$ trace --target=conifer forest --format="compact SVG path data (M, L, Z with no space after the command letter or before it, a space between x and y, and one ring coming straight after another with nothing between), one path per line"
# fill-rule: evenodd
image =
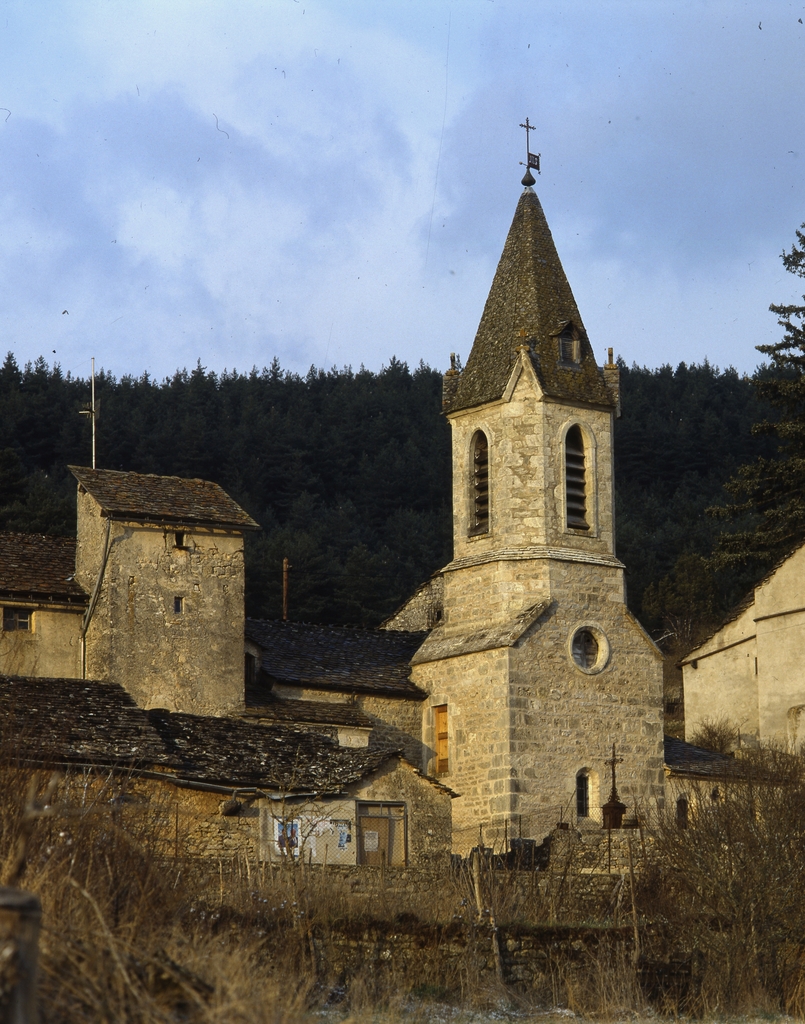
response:
M101 370L96 379L98 467L198 477L218 482L262 525L262 533L247 537L247 614L275 619L281 613L282 559L291 562L289 617L310 622L375 625L399 606L417 586L451 557L451 497L449 427L441 412L441 371L422 364L413 369L393 358L378 372L312 368L305 377L284 371L276 360L260 371L215 373L199 365L159 382L146 375L117 378ZM705 510L728 502L724 485L741 466L775 454L775 439L752 432L752 425L774 415L759 395L757 382L772 371L764 367L752 378L705 363L655 369L621 366L623 416L616 421L615 450L618 555L626 565L629 606L656 635L693 609L699 623L715 620L753 583L752 568L729 566L714 576L708 563L724 524ZM89 417L79 415L90 399L90 380L66 375L42 358L21 368L9 352L0 370L0 529L72 535L75 528L75 483L67 465L89 465L91 448Z

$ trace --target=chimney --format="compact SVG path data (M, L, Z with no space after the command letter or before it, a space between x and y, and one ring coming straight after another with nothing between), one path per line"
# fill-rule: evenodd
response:
M608 348L608 362L603 366L604 379L616 403L616 410L615 414L617 418L621 418L620 379L620 373L619 368L614 361L613 354L613 348Z
M456 364L457 362L455 353L451 353L450 358L451 365L449 370L443 375L442 411L446 413L449 412L459 384L460 378L460 372L457 368Z

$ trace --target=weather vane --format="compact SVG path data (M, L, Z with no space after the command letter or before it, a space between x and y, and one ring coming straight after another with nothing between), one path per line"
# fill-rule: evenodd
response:
M520 164L527 167L527 171L522 181L523 185L530 186L534 184L535 180L531 172L532 167L540 174L540 154L533 154L530 150L530 132L536 129L531 125L527 116L525 123L521 123L520 127L526 129L527 147L527 160L524 164L521 160Z

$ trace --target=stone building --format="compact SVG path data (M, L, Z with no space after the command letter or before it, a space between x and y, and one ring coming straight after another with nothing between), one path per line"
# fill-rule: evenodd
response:
M78 468L78 533L72 573L65 541L56 568L46 569L48 541L8 542L38 552L26 571L10 577L0 562L4 621L0 674L89 678L123 687L152 724L199 721L181 742L206 744L220 721L227 736L257 728L312 738L297 756L318 757L316 743L359 757L396 756L400 766L384 776L388 801L392 775L402 794L416 769L458 795L453 805L453 848L462 853L481 842L502 847L508 837L541 838L561 820L600 829L614 743L620 795L631 817L663 804L662 657L625 605L623 567L615 554L612 453L613 420L619 409L618 369L611 360L599 368L536 194L527 186L520 198L466 367L445 375L444 406L453 434L453 560L378 631L244 620L243 533L258 525L216 485L194 480Z
M801 655L805 632L805 546L801 546L775 568L757 585L718 631L689 653L682 662L686 737L693 736L705 720L727 722L739 732L742 745L770 741L798 748L805 738L805 672Z
M0 672L18 675L79 676L81 668L80 645L81 623L89 597L75 580L75 539L23 533L0 533L0 605L2 609L2 628L0 632Z
M63 769L67 786L90 787L100 806L126 805L132 813L144 812L154 828L164 819L166 852L172 852L176 835L181 835L190 853L206 857L248 857L252 862L304 855L307 862L349 866L444 867L449 857L451 791L437 780L425 778L398 750L386 747L352 749L319 732L230 718L142 709L118 683L92 680L0 676L1 763Z
M83 624L83 677L119 681L141 706L205 714L226 714L242 709L244 698L243 638L244 628L244 531L260 528L218 485L207 481L71 467L78 482L78 523L75 578L91 598Z
M598 366L536 193L527 186L520 198L465 370L450 369L445 378L445 411L452 427L454 557L443 571L442 610L433 610L434 583L416 596L434 627L412 660L412 682L428 694L423 711L423 734L428 770L460 794L453 806L454 848L462 852L477 843L510 835L543 836L562 816L600 826L600 809L608 796L606 763L614 742L619 759L620 795L632 814L661 805L664 796L661 655L625 605L623 566L615 555L612 449L613 421L619 402L617 366ZM399 614L409 629L415 626L410 607Z

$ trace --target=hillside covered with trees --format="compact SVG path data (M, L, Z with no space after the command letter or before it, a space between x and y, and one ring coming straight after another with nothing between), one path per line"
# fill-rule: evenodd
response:
M98 467L208 478L221 484L263 526L263 533L247 539L248 614L278 618L281 608L281 567L284 556L291 561L290 615L300 620L371 625L383 620L427 576L450 560L451 546L449 427L441 413L441 373L422 364L413 370L393 358L380 372L312 369L305 377L283 371L276 360L262 372L217 374L200 366L158 383L147 375L117 379L102 371L96 379ZM776 451L773 438L752 435L752 424L772 415L770 407L761 404L752 380L730 369L723 371L706 364L655 369L621 366L623 415L616 423L617 549L628 570L629 605L650 629L661 632L676 615L693 608L700 619L715 619L751 582L749 571L731 567L715 579L704 565L723 526L704 510L727 499L722 485L744 464ZM0 529L72 534L75 515L74 481L66 466L90 462L90 419L78 413L89 402L89 381L66 375L41 359L20 369L11 353L0 368Z

